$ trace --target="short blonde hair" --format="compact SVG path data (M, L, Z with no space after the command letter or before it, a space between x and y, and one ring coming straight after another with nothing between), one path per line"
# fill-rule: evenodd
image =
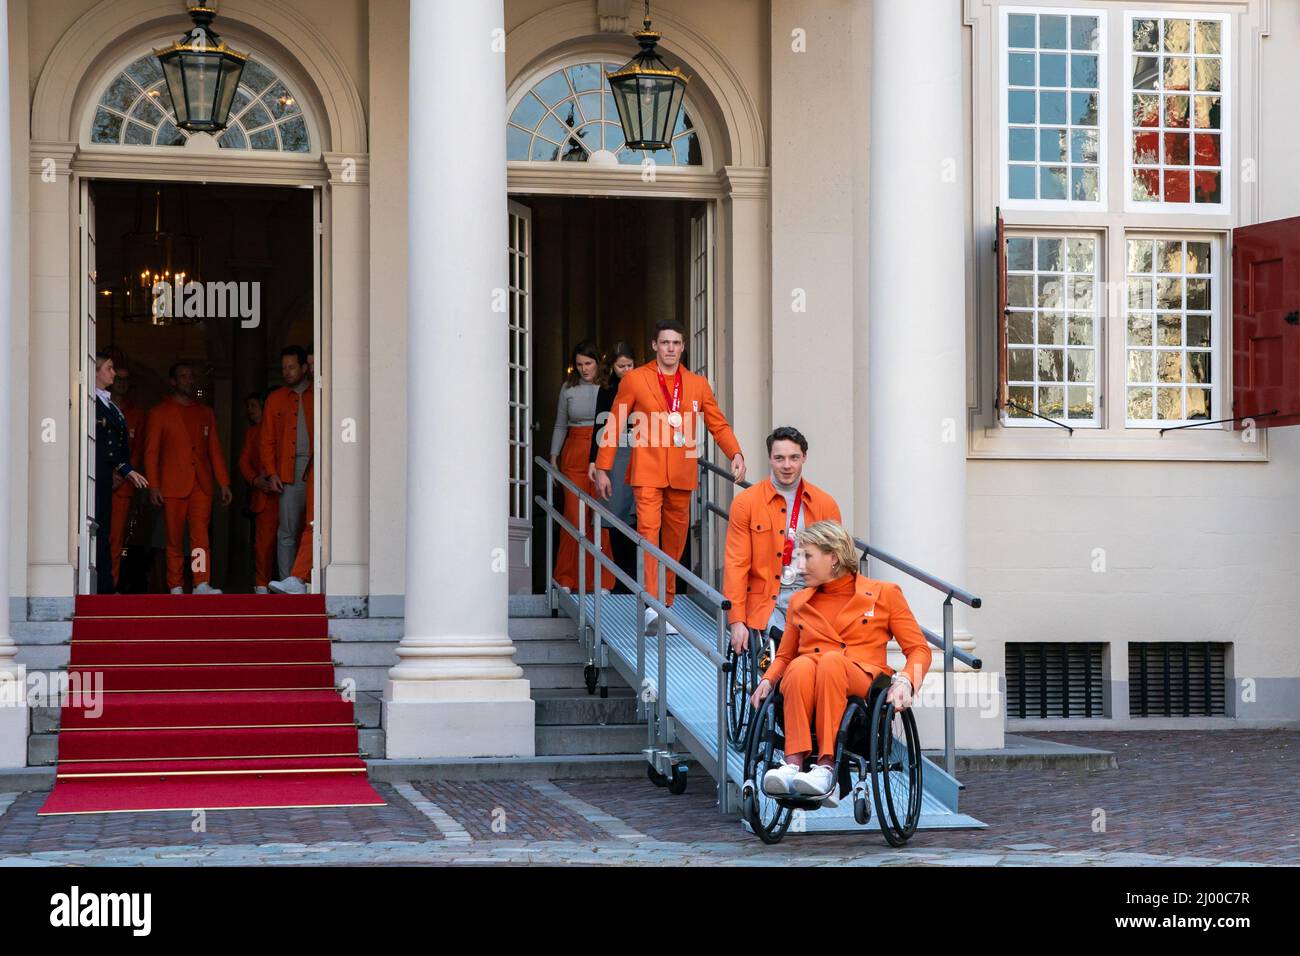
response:
M859 565L858 552L852 536L845 527L837 522L826 520L814 523L797 534L796 540L799 546L816 546L820 551L834 556L837 560L842 572L856 573Z

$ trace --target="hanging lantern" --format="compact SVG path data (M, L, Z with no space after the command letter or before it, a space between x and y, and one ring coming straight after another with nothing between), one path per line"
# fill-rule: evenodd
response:
M655 48L662 35L650 29L649 0L646 1L643 29L632 34L642 48L624 67L606 75L618 111L627 148L657 150L669 148L689 78L677 68L669 69Z
M226 128L229 112L248 56L227 48L224 42L210 27L217 11L213 8L200 5L189 9L195 26L168 48L154 51L162 68L172 102L177 127L190 132L218 133Z

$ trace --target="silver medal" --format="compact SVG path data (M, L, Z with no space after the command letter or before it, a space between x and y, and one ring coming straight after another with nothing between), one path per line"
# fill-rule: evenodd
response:
M675 432L673 436L673 442L676 447L684 447L685 443L685 439L683 434L679 432Z
M783 566L781 574L781 583L788 586L795 582L797 571L793 563Z
M671 411L668 416L668 422L671 428L676 429L680 429L682 422L682 417L679 411Z

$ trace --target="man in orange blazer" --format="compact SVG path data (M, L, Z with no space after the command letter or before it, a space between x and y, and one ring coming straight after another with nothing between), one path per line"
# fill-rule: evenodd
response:
M680 558L686 541L691 493L698 483L698 459L704 452L704 427L712 434L720 449L731 461L733 477L738 482L744 479L745 461L736 438L719 407L707 379L687 371L681 364L684 351L684 331L677 322L658 321L652 346L656 359L623 375L597 452L595 489L599 498L607 501L613 492L609 476L617 451L617 440L631 420L631 455L626 478L636 501L638 532L676 560ZM646 555L643 589L658 594L657 561ZM665 603L671 606L675 591L675 574L667 572ZM647 628L657 615L653 608L646 608Z
M126 421L130 451L130 463L134 469L143 471L144 456L146 409L129 401L130 373L123 358L115 363L116 374L111 389L113 402L121 411ZM110 532L111 562L112 574L115 584L120 580L120 566L125 543L128 517L136 489L132 483L123 481L113 493Z
M183 593L183 538L188 525L190 548L199 552L193 572L194 594L222 593L209 585L211 560L209 528L214 490L219 489L221 505L226 507L232 499L229 476L213 410L195 399L195 372L189 364L178 361L168 372L174 393L149 412L146 428L145 472L150 484L151 502L163 508L167 534L167 585L172 594Z
M726 541L723 592L731 604L728 617L732 647L738 654L748 648L751 629L764 633L770 626L785 628L785 612L792 595L806 586L794 560L795 533L821 520L841 521L841 512L835 500L825 491L802 478L808 447L807 438L794 427L779 427L766 439L771 475L735 496L731 506Z
M267 397L259 439L261 465L269 490L276 495L279 508L279 528L277 536L277 551L282 579L269 582L270 591L278 593L306 593L312 565L313 476L314 420L313 393L308 354L304 348L295 345L284 348L281 353L282 386Z
M277 532L279 524L279 507L275 496L269 493L270 484L261 465L260 435L263 419L262 393L252 392L245 398L246 412L250 424L245 433L238 463L240 473L251 489L248 511L253 514L254 532L254 555L255 593L264 594L269 593L268 587L275 558Z

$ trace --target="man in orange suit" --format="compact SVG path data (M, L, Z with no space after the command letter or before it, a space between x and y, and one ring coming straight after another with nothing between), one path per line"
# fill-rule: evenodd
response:
M263 419L262 393L254 392L245 397L246 413L250 424L245 433L238 463L240 473L250 488L249 512L253 515L254 531L254 553L255 593L267 594L275 557L277 532L279 524L278 500L270 491L270 483L261 465L260 435Z
M728 614L732 649L739 653L749 647L750 629L763 632L770 626L785 628L785 614L791 595L806 586L794 560L794 543L797 532L822 520L841 522L841 512L832 496L802 477L808 448L807 438L794 427L779 427L766 439L771 475L738 494L731 504L726 542L723 592L732 604Z
M110 390L114 404L120 409L126 421L130 451L130 463L135 470L143 470L146 410L129 400L130 374L122 358L115 365L116 375ZM137 488L130 482L123 481L113 493L110 532L111 566L114 583L120 582L120 566L125 543L129 513Z
M269 582L269 590L278 593L306 593L312 570L312 522L314 514L313 471L314 423L313 392L307 351L299 346L287 346L281 353L283 387L272 392L266 402L260 435L261 465L269 490L278 496L279 522L277 549L282 579Z
M167 534L167 584L171 594L183 593L184 535L188 526L190 548L198 553L193 568L194 594L221 594L210 585L211 558L209 532L214 490L219 490L221 504L226 507L232 499L229 476L213 410L195 399L195 372L189 364L179 361L168 370L173 394L149 412L146 428L145 468L152 503L163 508Z
M698 459L704 452L703 431L706 427L731 463L734 480L743 481L746 466L739 444L718 405L708 381L682 367L684 332L678 323L668 320L657 323L652 347L656 360L626 373L621 380L597 455L595 487L598 496L607 501L613 492L608 472L613 466L619 437L631 420L631 456L626 479L635 497L638 532L674 559L679 560L686 542L691 494L698 482ZM645 556L643 589L658 595L657 561ZM672 605L675 591L675 574L666 573L666 595L661 596L665 604ZM645 625L650 627L658 613L647 607Z

